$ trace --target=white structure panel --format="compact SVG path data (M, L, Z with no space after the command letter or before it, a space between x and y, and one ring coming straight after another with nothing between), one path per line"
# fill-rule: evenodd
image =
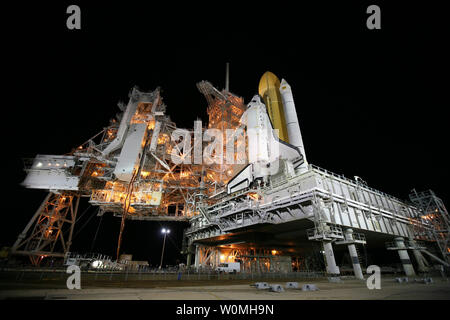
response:
M114 170L114 174L119 180L129 182L132 177L134 168L137 166L142 156L143 142L147 128L147 123L140 123L138 124L132 124L130 128L122 149L116 166Z
M307 219L314 220L320 216L323 222L336 224L344 227L383 233L396 236L409 237L413 235L409 217L419 215L418 209L390 196L349 179L330 173L325 170L310 166L309 171L291 178L287 177L283 180L277 181L275 185L262 190L263 199L259 204L258 209L268 213L263 218L251 213L255 209L244 203L237 204L231 209L226 206L234 201L232 197L224 200L220 206L216 205L205 210L209 213L210 218L202 220L200 230L200 223L193 223L190 232L192 239L205 239L211 234L217 235L230 232L244 225L248 226L267 222L277 224L294 220ZM227 227L220 230L216 221L226 218ZM301 210L292 206L294 199L300 199ZM222 208L220 216L213 208ZM306 215L298 212L308 210ZM243 218L243 224L237 223ZM200 218L193 218L200 222ZM291 205L290 210L286 209Z
M22 184L25 188L58 190L71 190L75 191L78 190L79 177L71 175L70 170L74 167L75 163L73 156L43 155L37 155L33 161L33 163L29 169L27 169L28 174Z
M25 187L34 189L67 190L78 190L79 177L69 175L63 170L52 169L54 170L34 170L29 172L22 184Z

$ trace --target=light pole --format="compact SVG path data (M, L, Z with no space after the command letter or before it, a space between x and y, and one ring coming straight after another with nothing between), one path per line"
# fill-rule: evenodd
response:
M170 232L170 230L168 229L163 228L162 231L162 232L164 235L163 245L162 250L161 259L159 269L163 268L162 267L164 251L165 247L165 243L167 234L171 233Z

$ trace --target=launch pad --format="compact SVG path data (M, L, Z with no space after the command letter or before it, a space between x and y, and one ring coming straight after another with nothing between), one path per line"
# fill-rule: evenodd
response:
M340 247L347 251L355 277L362 280L367 261L362 261L361 249L398 251L399 260L405 273L410 276L429 270L434 263L450 267L449 215L441 199L431 191L411 194L409 201L401 200L370 187L359 177L350 179L308 163L300 129L300 123L291 88L285 79L279 80L272 72L266 72L260 80L258 93L245 105L243 98L229 92L228 85L221 92L207 81L198 82L197 87L207 100L208 123L204 127L201 121L195 121L193 129L178 128L166 113L171 109L164 104L159 88L148 93L132 88L127 104L119 103L121 114L99 133L65 155L37 155L26 169L27 175L22 185L28 188L47 190L49 194L18 238L12 249L12 255L27 255L35 266L45 257L65 257L69 252L80 197L89 197L90 204L99 207L99 214L111 213L122 220L117 249L117 259L120 253L122 233L126 220L172 221L188 221L190 226L185 232L183 248L188 268L216 270L223 263L240 263L242 272L285 272L322 268L330 275L337 276L341 274L333 249ZM414 264L408 254L413 252Z

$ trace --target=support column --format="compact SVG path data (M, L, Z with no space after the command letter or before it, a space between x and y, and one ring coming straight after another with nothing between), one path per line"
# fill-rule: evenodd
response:
M188 247L187 253L188 251L187 256L187 261L186 266L188 269L191 265L192 255L192 247L190 244Z
M199 268L200 251L199 245L195 245L195 259L194 266L195 268Z
M353 243L348 243L348 248L353 267L354 273L356 278L359 279L363 280L364 278L357 253L355 244ZM353 230L348 228L345 232L345 236L347 241L354 241L353 234Z
M335 258L332 246L332 243L329 241L325 242L324 240L323 244L324 252L326 263L326 270L328 274L335 275L339 275L340 273L338 266L336 265Z
M398 237L394 239L394 241L399 249L397 250L405 273L408 276L414 276L416 275L408 253L404 243L404 239L402 237Z
M424 261L425 259L419 249L413 249L413 253L416 261L418 265L418 271L421 272L426 272L428 271L428 267L425 266ZM416 242L415 241L411 239L410 242L413 246L414 247L416 246Z
M215 262L214 269L218 270L217 269L218 265L219 267L220 261L220 257L221 253L219 249L217 247L215 250Z
M423 260L425 259L419 250L413 250L413 253L418 264L418 271L421 272L426 272L428 271L428 267L426 267Z

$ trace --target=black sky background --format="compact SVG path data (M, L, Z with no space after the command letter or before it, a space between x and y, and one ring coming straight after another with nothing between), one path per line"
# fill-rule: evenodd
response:
M260 76L268 70L287 80L292 87L307 155L309 162L347 177L360 176L372 187L406 200L410 190L432 189L449 205L447 181L450 177L448 165L448 53L444 9L434 4L368 2L331 4L317 1L315 5L292 2L252 3L242 7L240 3L230 2L205 3L149 2L145 4L130 1L113 4L107 2L63 1L52 3L19 3L4 11L3 64L4 69L3 141L6 178L0 233L0 245L11 245L46 195L44 191L23 189L19 184L24 178L22 159L41 154L64 154L99 132L118 111L117 101L128 101L127 93L135 85L150 91L160 85L168 113L179 127L191 127L198 116L206 123L206 101L195 86L198 81L208 80L221 90L224 86L225 63L230 61L230 90L248 101L256 94ZM162 244L161 227L168 226L174 231L167 243L166 260L171 264L184 257L179 255L184 224L151 222L126 222L123 252L132 253L136 259L149 260L151 264L158 265ZM76 227L73 251L89 252L100 220L92 207ZM114 256L120 220L109 215L104 215L93 250ZM366 29L366 9L369 4L379 4L382 12L382 30ZM66 7L78 3L82 12L82 30L66 29ZM79 213L87 207L85 198Z

